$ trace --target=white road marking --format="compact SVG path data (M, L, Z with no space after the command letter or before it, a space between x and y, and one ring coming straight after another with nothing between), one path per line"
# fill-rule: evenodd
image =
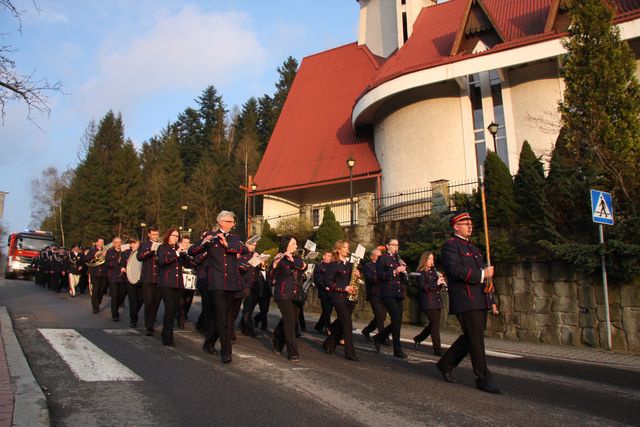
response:
M490 350L485 350L486 355L507 359L521 359L525 356L508 353ZM401 342L413 344L413 339L401 338ZM355 334L361 334L361 330L356 329L352 332ZM447 344L441 344L442 348L448 348L451 346Z
M72 329L40 329L38 330L65 362L79 380L88 382L111 381L144 381L138 375L99 348L76 331Z

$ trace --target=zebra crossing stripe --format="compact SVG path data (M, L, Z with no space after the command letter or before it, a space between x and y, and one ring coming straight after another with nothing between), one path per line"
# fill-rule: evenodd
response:
M109 381L143 381L140 377L128 368L106 353L73 329L48 329L44 328L38 330L63 360L80 381L92 382Z

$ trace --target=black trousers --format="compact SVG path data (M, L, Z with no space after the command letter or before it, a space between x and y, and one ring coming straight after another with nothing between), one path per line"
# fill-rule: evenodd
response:
M127 283L126 286L129 305L129 316L131 324L137 324L138 320L138 314L143 304L143 290L142 285L132 285L131 283Z
M195 290L187 289L183 289L183 291L180 300L180 308L178 316L179 323L183 323L188 320L188 315L195 294Z
M267 296L263 296L259 298L258 302L259 308L259 312L254 318L255 325L261 324L261 328L265 330L268 328L268 314L270 306L271 298L270 294Z
M491 374L487 367L484 342L484 333L486 325L487 311L483 310L473 310L459 313L455 317L457 317L463 332L445 353L436 365L444 372L450 372L465 358L467 354L470 354L474 373L477 377L476 383L481 384L485 384L491 382Z
M429 322L426 326L421 333L414 337L414 341L421 342L425 340L430 334L432 338L433 349L437 350L441 349L440 330L440 317L441 309L427 309L422 311L428 318Z
M52 290L58 293L61 291L62 282L62 278L61 273L57 272L53 272L52 274L51 272L51 290Z
M91 282L92 280L92 293L91 298L92 306L94 313L99 311L103 296L105 291L108 287L107 277L92 277Z
M252 289L250 294L244 302L243 309L243 314L241 324L241 329L245 332L254 330L254 324L253 313L255 308L258 304L260 297L260 289Z
M387 310L380 298L376 297L370 297L369 301L374 317L371 321L362 331L364 333L370 333L376 328L380 334L384 329L384 322L387 316Z
M296 341L295 330L299 315L300 307L299 303L296 301L276 301L282 316L274 331L273 345L276 350L282 351L286 343L288 358L299 355Z
M145 318L145 326L148 331L152 331L157 314L158 309L160 302L160 294L156 283L143 283L144 316Z
M300 301L299 304L298 324L299 330L301 330L306 333L306 320L304 316L304 307L305 301Z
M215 328L216 334L211 338L219 338L221 345L221 357L224 358L232 355L232 346L231 342L232 336L232 331L228 320L234 300L235 291L214 290L212 293L213 305L215 312Z
M321 332L323 329L328 327L331 322L331 314L333 310L333 304L330 297L320 299L321 307L322 312L315 326L315 329Z
M390 317L390 324L384 328L382 332L376 335L374 339L384 342L390 333L393 339L393 347L394 353L402 352L400 337L402 321L403 305L403 299L387 298L380 298Z
M349 304L335 304L335 308L337 315L337 319L328 327L331 333L327 338L323 344L323 348L331 350L332 353L341 339L344 339L345 357L350 358L355 357L355 351L352 334L352 319L353 305Z
M209 328L213 314L213 305L211 292L207 290L202 290L201 287L200 293L201 297L201 301L202 307L201 312L196 324L196 329L202 333L206 335L209 329Z
M81 273L79 283L77 289L77 293L83 294L87 291L88 287L88 274L84 273Z
M183 289L178 288L158 287L159 294L164 305L163 328L161 334L163 344L168 345L173 344L173 332L176 316L179 310L180 300Z
M119 308L123 303L127 294L126 285L125 283L109 283L110 292L111 300L111 311L112 317L118 315L119 315Z

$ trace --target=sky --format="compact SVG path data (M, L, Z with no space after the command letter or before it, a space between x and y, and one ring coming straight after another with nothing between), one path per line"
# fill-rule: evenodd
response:
M62 82L64 94L51 94L48 103L52 111L49 117L33 113L31 122L25 105L15 102L6 105L4 123L0 123L0 191L7 192L3 222L9 232L26 229L30 223L31 203L31 181L40 177L43 170L51 165L61 172L76 166L83 133L91 120L99 121L109 109L123 114L126 135L139 148L143 142L155 135L187 107L196 105L194 101L208 85L215 85L228 107L241 106L249 97L274 93L278 67L290 55L300 61L306 56L357 40L359 6L355 0L196 0L190 1L168 0L34 0L17 0L13 2L22 12L21 23L0 7L0 43L12 46L15 51L11 56L19 73Z

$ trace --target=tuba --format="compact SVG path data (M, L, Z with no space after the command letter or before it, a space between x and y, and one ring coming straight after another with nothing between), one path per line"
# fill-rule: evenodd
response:
M113 243L109 243L109 244L104 246L103 249L97 252L96 253L92 262L85 264L89 267L96 267L100 266L105 263L106 259L106 254L108 250L112 247Z

